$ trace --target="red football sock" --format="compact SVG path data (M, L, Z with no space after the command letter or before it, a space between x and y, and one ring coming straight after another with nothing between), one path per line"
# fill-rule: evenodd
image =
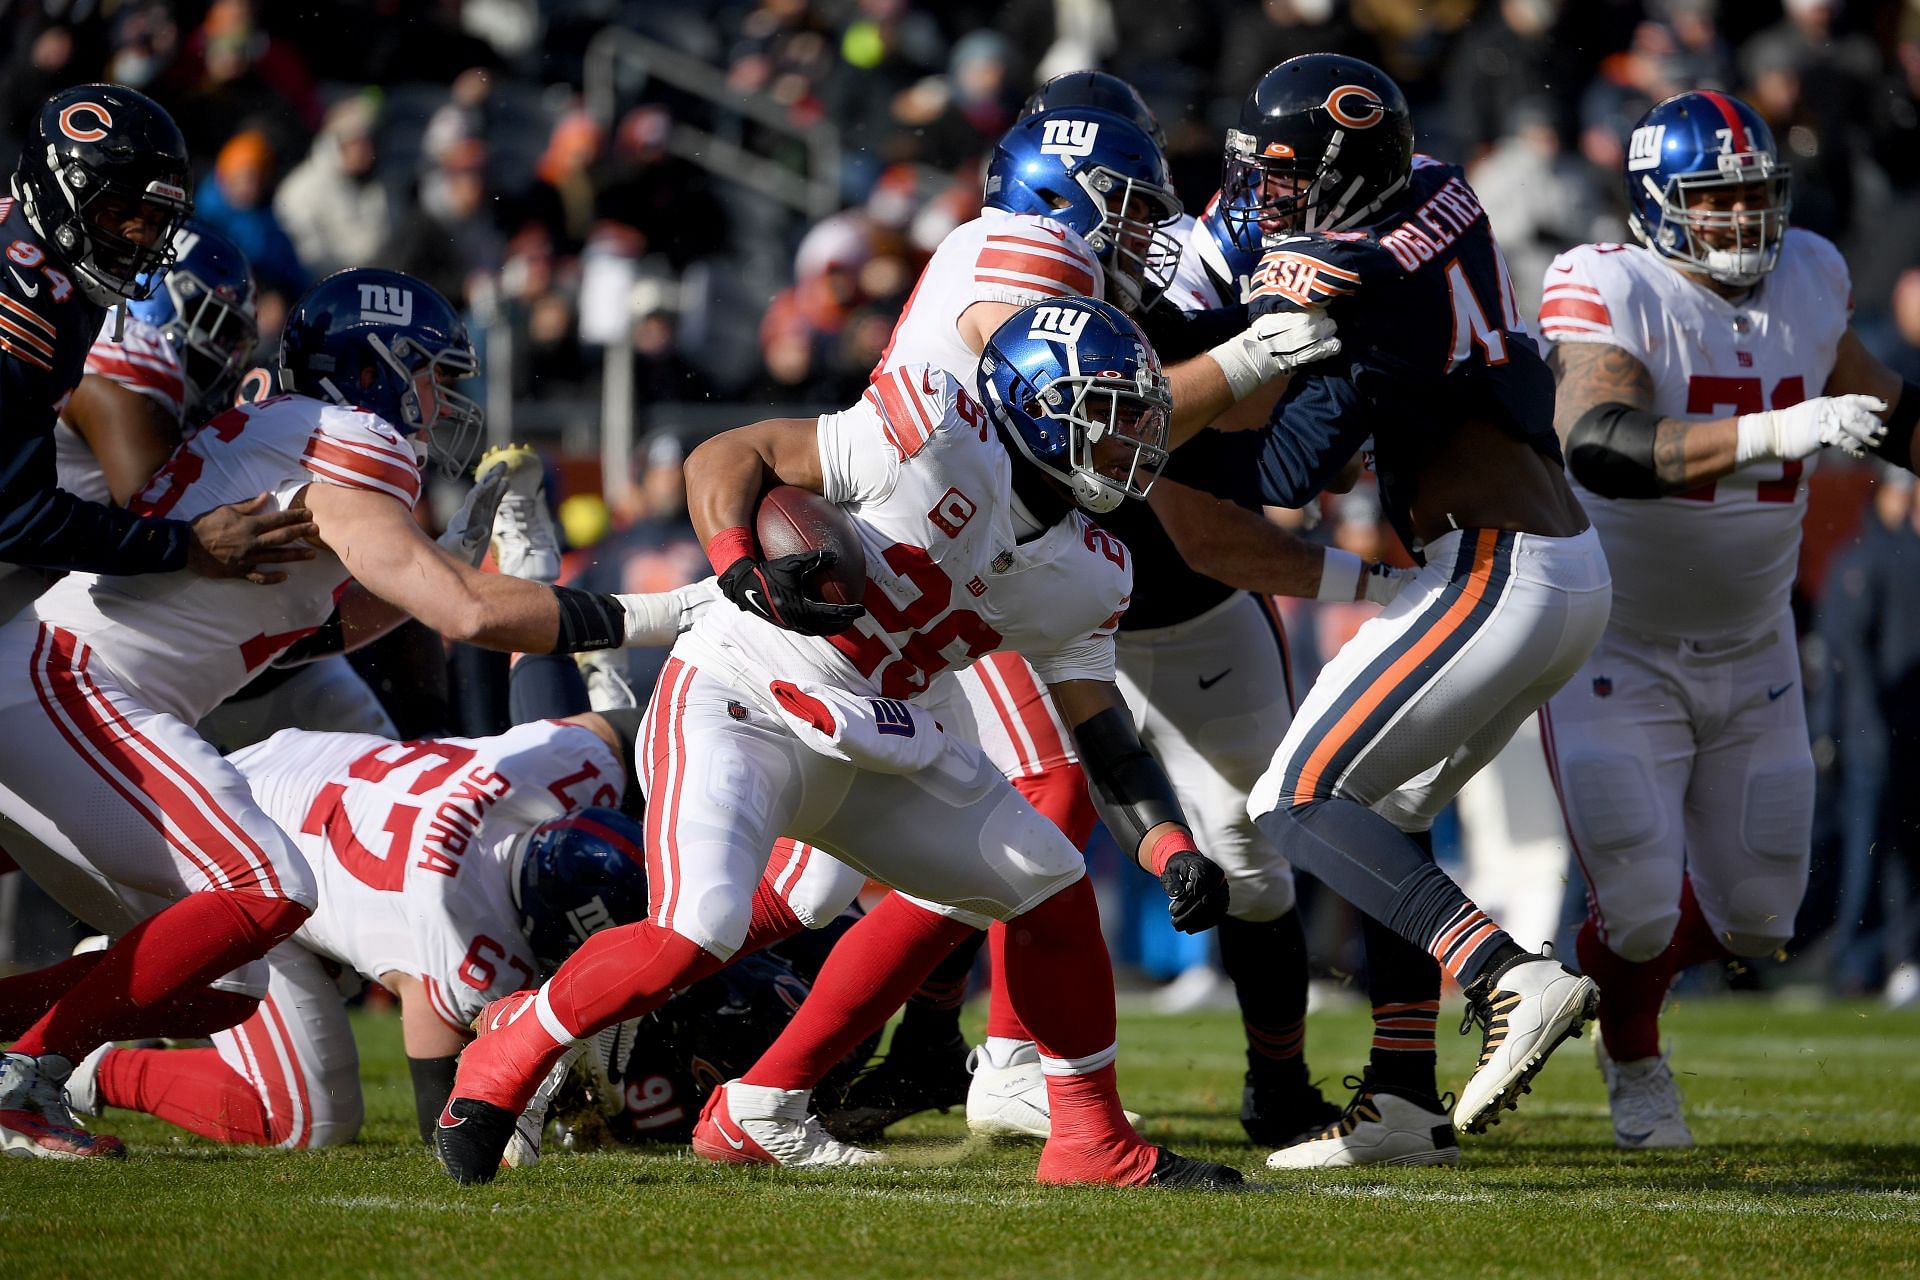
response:
M0 979L0 1042L18 1037L96 966L103 957L105 952L90 952L73 956L49 966Z
M803 1004L782 1032L742 1078L746 1084L784 1089L810 1089L861 1040L881 1028L947 955L974 931L968 924L938 915L893 892L835 944Z
M1702 912L1689 877L1683 881L1681 901L1681 917L1666 955L1675 974L1698 964L1731 961L1737 958L1714 931Z
M636 924L604 930L591 936L558 970L545 989L552 1010L562 1026L576 1038L584 1038L608 1026L640 1016L658 1007L673 995L723 968L726 962L678 934L645 920Z
M213 1141L232 1144L274 1145L287 1135L274 1133L265 1102L214 1048L179 1050L110 1050L101 1060L96 1078L100 1099L107 1105L152 1115Z
M747 936L734 958L742 958L800 933L805 927L788 904L774 889L770 879L764 877L757 887L752 900L752 913Z
M115 1039L132 1040L163 1037L174 1038L206 1037L237 1026L252 1016L260 1006L260 997L211 988L199 988L166 998L149 1009L133 1011L117 1030Z
M1137 1185L1150 1177L1158 1152L1137 1135L1122 1113L1112 1061L1117 1037L1111 964L1101 932L1091 881L1084 877L1006 925L1006 981L1009 998L1038 1043L1047 1077L1052 1134L1043 1150L1037 1175L1041 1182Z
M1600 1027L1607 1053L1617 1062L1631 1062L1659 1055L1658 1017L1675 972L1670 963L1671 949L1650 961L1635 963L1618 956L1601 940L1595 921L1590 917L1582 926L1576 939L1576 951L1582 972L1594 979L1601 989Z
M307 907L286 899L241 892L213 891L191 893L138 925L104 952L99 963L14 1043L15 1052L35 1055L56 1053L77 1061L103 1042L128 1037L124 1029L139 1011L148 1011L170 997L205 984L262 955L294 932L310 913Z
M1007 925L996 922L989 931L990 963L990 997L986 1032L987 1036L1024 1041L1032 1040L1033 1036L1015 1010L1006 990L1005 975L1007 968Z

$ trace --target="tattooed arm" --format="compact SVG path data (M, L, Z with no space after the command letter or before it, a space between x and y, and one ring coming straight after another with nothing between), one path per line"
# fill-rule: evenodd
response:
M1622 470L1642 471L1643 492L1621 492L1607 496L1652 497L1684 492L1729 474L1736 468L1737 417L1700 420L1652 415L1654 389L1651 374L1639 360L1619 347L1601 343L1565 342L1554 345L1547 359L1557 381L1555 427L1567 451L1574 474L1591 490L1607 493L1589 474L1609 474L1617 481L1612 487L1624 490ZM1639 413L1612 415L1612 421L1596 422L1596 410L1619 405ZM1610 439L1597 439L1597 433L1609 430ZM1604 451L1604 462L1591 461Z

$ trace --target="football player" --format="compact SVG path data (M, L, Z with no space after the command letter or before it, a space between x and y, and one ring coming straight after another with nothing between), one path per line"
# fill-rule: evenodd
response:
M1150 307L1171 280L1178 246L1165 229L1178 214L1151 116L1130 89L1106 76L1069 80L1067 101L1019 121L998 143L986 174L983 214L947 235L923 273L872 378L872 396L899 401L908 365L927 364L968 381L987 336L1020 306L1072 294L1107 296L1136 311ZM981 745L989 758L1077 847L1084 844L1096 820L1073 741L1039 679L1017 653L1002 651L945 679L928 695L947 729ZM1323 316L1292 316L1262 321L1257 334L1241 323L1170 371L1175 417L1200 420L1337 345ZM958 1102L960 1054L956 1008L950 1000L944 1015L904 1021L886 1057L838 1108L834 1123L844 1131L870 1133L922 1107ZM982 1135L1047 1135L1046 1089L1036 1048L997 986L984 1043L971 1059L972 1084L964 1089L970 1129ZM969 957L957 954L943 964L903 908L884 902L853 930L815 986L814 1006L825 1007L842 971L855 976L883 966L952 980L965 973ZM761 1066L783 1079L798 1080L819 1052L804 1039L815 1022L799 1018ZM1277 1110L1311 1109L1315 1102L1301 1073L1300 1086ZM877 1030L894 1007L860 1003L858 1018ZM995 976L1005 971L1004 931L994 929Z
M268 510L266 495L240 495L240 500L207 509L190 521L136 513L58 487L54 424L78 386L108 307L148 296L172 261L174 233L190 212L189 165L183 136L163 109L139 92L113 85L85 85L57 92L42 106L21 152L9 197L0 198L0 236L7 240L0 272L0 388L10 423L0 454L0 561L39 568L128 575L177 572L278 583L286 573L266 566L310 560L313 527L300 510Z
M1321 672L1251 796L1248 810L1285 857L1354 903L1367 917L1373 1003L1401 1005L1421 1031L1391 1080L1370 1067L1343 1119L1318 1138L1269 1157L1276 1168L1386 1160L1451 1163L1458 1156L1433 1079L1431 1030L1443 966L1466 989L1469 1013L1485 1027L1482 1054L1452 1116L1458 1129L1477 1132L1517 1097L1554 1047L1592 1016L1598 993L1591 981L1518 947L1433 864L1427 829L1456 790L1583 661L1605 624L1609 594L1604 556L1564 478L1552 424L1551 379L1515 309L1504 266L1481 208L1457 168L1412 155L1412 125L1402 92L1382 71L1357 59L1315 53L1281 63L1257 84L1229 135L1219 208L1228 221L1258 228L1264 251L1253 287L1252 310L1271 315L1327 307L1342 328L1343 358L1295 376L1265 431L1224 436L1244 449L1250 497L1296 507L1320 492L1372 436L1383 506L1422 567L1384 612L1366 622Z
M1589 890L1589 914L1577 940L1580 964L1603 990L1601 1058L1617 1145L1633 1150L1693 1145L1658 1032L1658 1013L1674 973L1694 963L1773 954L1789 940L1807 881L1815 784L1790 602L1807 502L1805 477L1826 445L1910 467L1920 391L1880 364L1850 328L1851 283L1842 255L1823 237L1789 226L1789 177L1767 125L1749 105L1717 92L1686 92L1652 107L1632 132L1624 175L1636 245L1582 245L1557 258L1546 273L1541 323L1558 383L1556 417L1578 493L1601 537L1616 583L1612 620L1598 649L1542 714L1547 754Z
M356 268L318 283L289 314L279 360L284 395L228 410L185 443L134 502L148 516L194 515L263 491L279 509L310 509L321 550L272 591L178 572L136 579L86 573L69 575L0 631L0 667L15 671L4 698L9 731L0 747L0 808L19 864L78 916L99 923L124 909L123 890L168 905L129 928L0 1058L0 1142L25 1155L119 1155L119 1141L73 1128L62 1099L71 1064L103 1042L134 1036L128 1025L179 1021L178 1003L197 1000L206 983L264 954L304 922L314 903L314 876L290 838L260 809L239 773L190 727L267 663L324 627L340 599L332 637L350 645L414 616L447 636L484 646L533 653L609 648L655 633L662 623L656 598L603 596L482 573L429 541L412 518L426 453L479 430L479 407L453 389L477 364L458 314L430 288L398 272Z
M1081 854L969 742L945 733L913 702L941 672L1006 646L1020 650L1050 687L1124 846L1164 880L1177 924L1210 926L1225 909L1225 878L1194 846L1164 773L1139 744L1113 683L1112 630L1131 586L1126 548L1079 513L1137 495L1161 464L1169 407L1167 382L1137 326L1108 303L1064 298L1018 310L987 339L972 394L946 371L925 365L897 368L852 409L815 420L774 420L720 434L697 449L687 465L691 512L734 609L707 609L678 643L652 698L640 759L648 795L653 917L591 938L540 990L494 1005L463 1060L436 1142L447 1172L467 1184L493 1179L516 1117L570 1041L644 1012L753 945L761 913L754 891L775 833L810 841L898 890L887 899L937 957L994 919L1008 920L1006 990L1043 1054L1052 1125L1037 1173L1041 1182L1220 1187L1239 1183L1237 1172L1146 1144L1123 1118L1116 1088L1112 976ZM819 986L801 1009L841 1032L817 1037L818 1062L785 1064L797 1086L753 1074L713 1093L693 1134L695 1152L713 1159L803 1165L875 1163L878 1154L834 1142L808 1114L810 1085L865 1034L843 1011L870 998L895 1007L926 971L873 967L823 1002ZM770 483L800 484L845 509L867 559L866 608L822 603L802 583L827 552L763 561L749 527L758 497Z

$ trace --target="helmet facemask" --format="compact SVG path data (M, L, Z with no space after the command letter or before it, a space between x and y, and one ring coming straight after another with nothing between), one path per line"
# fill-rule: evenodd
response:
M176 269L169 273L162 286L171 294L175 315L162 326L162 331L180 350L190 404L207 407L227 399L247 365L257 339L257 325L248 308L225 296L198 275Z
M175 260L174 236L193 209L184 186L158 180L149 182L144 191L131 191L118 184L101 181L88 167L77 161L64 161L50 146L47 163L66 209L30 208L39 229L54 242L84 292L98 305L109 306L121 300L141 300L150 297ZM149 242L142 245L122 232L136 210L149 230Z
M1076 505L1096 513L1110 512L1128 498L1145 498L1166 462L1171 396L1165 376L1147 360L1141 361L1132 380L1112 371L1080 371L1077 349L1067 348L1068 373L1040 387L1024 384L1023 411L1031 418L1055 423L1065 442L1065 457L1050 460L1035 456L1019 433L1011 433L1029 459L1067 486Z
M481 441L485 410L476 400L452 389L454 383L476 376L479 362L471 346L455 346L434 350L403 334L390 346L376 334L366 335L376 354L406 385L399 398L402 422L395 424L407 433L422 464L431 455L445 475L452 477L465 474Z
M1084 236L1103 264L1115 303L1130 312L1138 311L1162 295L1172 283L1184 245L1171 229L1183 211L1178 198L1170 189L1100 166L1076 171L1072 177L1100 213L1100 222Z
M1657 226L1644 228L1636 215L1631 221L1636 234L1659 254L1733 288L1751 288L1778 263L1790 212L1790 171L1764 150L1720 154L1717 169L1671 176L1662 189L1649 174L1641 179L1660 211ZM1703 207L1700 197L1709 193L1733 193L1751 189L1759 190L1757 205L1738 210Z
M1397 196L1406 183L1404 176L1364 201L1365 176L1347 177L1336 167L1345 134L1334 132L1321 156L1309 167L1284 142L1269 142L1262 151L1255 137L1239 129L1228 130L1220 197L1220 216L1242 249L1257 252L1268 237L1343 230L1364 223Z

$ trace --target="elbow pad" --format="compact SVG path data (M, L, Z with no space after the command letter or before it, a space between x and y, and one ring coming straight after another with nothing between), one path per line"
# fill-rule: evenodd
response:
M1660 415L1619 402L1608 402L1592 407L1575 422L1566 440L1569 471L1585 488L1603 497L1645 499L1663 496L1654 464L1654 442Z
M1871 452L1895 466L1907 469L1912 468L1911 441L1917 424L1920 420L1920 384L1904 382L1900 396L1886 417L1887 430L1879 442L1871 447Z
M1119 709L1108 708L1074 728L1074 735L1098 811L1113 836L1130 858L1134 857L1148 831L1165 822L1186 823L1177 795L1160 762L1143 746L1129 717Z

